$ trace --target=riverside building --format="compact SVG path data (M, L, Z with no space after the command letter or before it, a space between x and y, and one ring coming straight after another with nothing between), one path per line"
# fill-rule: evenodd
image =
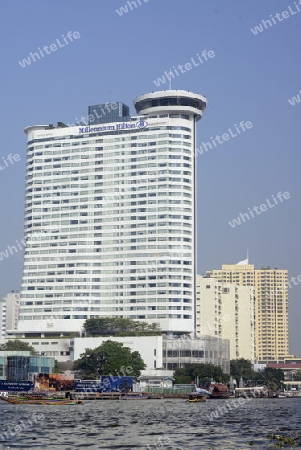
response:
M195 301L195 237L196 233L195 192L195 167L196 125L206 107L206 99L201 95L181 90L169 90L142 95L135 100L137 115L126 122L112 122L103 126L92 126L53 127L45 125L36 125L25 128L27 139L26 196L25 205L25 248L18 331L24 338L35 333L53 334L79 333L86 319L96 317L111 316L135 319L159 324L163 332L173 334L193 333L194 329Z
M7 314L7 309L6 300L0 298L0 341L5 340L6 336L6 332Z
M35 355L31 355L30 351L0 351L0 380L11 380L9 381L18 380L32 380L36 373L50 374L55 372L55 358L45 357Z
M256 329L255 334L256 360L263 363L284 361L289 355L288 322L288 274L287 270L264 268L258 270L246 260L234 265L222 265L222 270L215 270L207 272L212 277L217 278L220 282L236 284L242 286L255 286L255 313Z
M17 328L19 318L20 298L20 293L12 291L12 292L8 293L5 298L6 302L6 329L9 330L16 330Z
M196 317L196 333L198 337L207 336L213 336L230 340L230 359L237 359L241 358L248 359L254 362L255 358L255 319L254 315L255 299L253 286L241 286L234 284L221 282L214 278L197 275Z

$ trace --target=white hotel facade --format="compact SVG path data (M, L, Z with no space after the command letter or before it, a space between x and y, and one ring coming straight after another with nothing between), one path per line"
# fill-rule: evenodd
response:
M25 214L25 250L18 331L25 336L35 332L56 333L79 333L86 319L101 316L115 316L159 323L163 332L177 334L192 333L195 328L196 235L195 168L196 124L206 107L206 100L203 96L186 91L170 90L143 95L135 100L137 115L125 123L118 122L91 126L55 127L42 125L30 126L25 129L28 141L27 154Z

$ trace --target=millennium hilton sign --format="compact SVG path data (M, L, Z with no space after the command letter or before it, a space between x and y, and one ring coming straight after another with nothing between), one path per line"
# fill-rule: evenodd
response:
M79 128L79 133L87 133L103 131L110 131L127 129L140 128L145 128L148 126L148 122L144 121L139 121L134 123L132 122L127 122L114 125L96 127L92 127L88 126Z

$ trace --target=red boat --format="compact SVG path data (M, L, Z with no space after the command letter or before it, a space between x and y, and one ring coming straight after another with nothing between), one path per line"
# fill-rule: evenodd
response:
M227 399L230 397L230 393L227 387L227 386L222 383L211 383L208 389L211 394L211 397L209 398L216 399Z

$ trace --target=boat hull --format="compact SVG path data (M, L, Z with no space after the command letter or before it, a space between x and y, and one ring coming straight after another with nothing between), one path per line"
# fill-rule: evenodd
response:
M81 400L55 399L41 399L43 398L37 399L24 398L4 397L0 397L0 399L10 404L18 404L18 405L22 404L51 405L70 405L81 404L82 402Z
M212 393L210 399L229 399L230 397L230 393L226 393L220 392L218 393Z
M127 396L129 397L125 396L121 396L120 395L119 400L148 400L151 398L148 396Z
M190 394L187 401L190 403L201 403L206 402L206 396L198 394Z
M221 383L212 383L209 387L208 391L209 390L211 394L211 399L229 399L230 395L230 393L226 385L225 385Z

